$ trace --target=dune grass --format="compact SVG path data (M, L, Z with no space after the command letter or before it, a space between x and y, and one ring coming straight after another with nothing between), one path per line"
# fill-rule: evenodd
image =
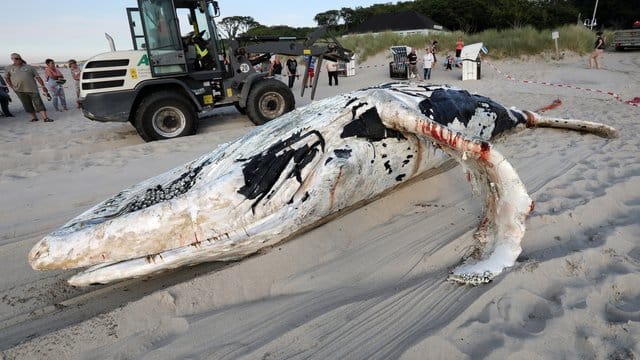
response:
M487 30L480 33L468 34L460 32L435 32L427 36L423 35L414 35L402 36L392 32L386 32L375 35L370 34L346 36L340 39L341 44L347 48L354 50L362 61L371 56L386 51L393 45L405 45L422 50L434 40L438 40L438 53L442 55L455 54L455 44L458 37L462 35L465 45L482 41L489 52L488 57L497 58L516 57L536 55L548 52L555 52L555 44L551 37L552 30L538 30L529 26L524 27L506 30ZM570 51L581 55L592 51L596 33L580 25L566 25L556 29L559 33L558 45L560 52ZM611 39L612 35L605 30L605 39Z

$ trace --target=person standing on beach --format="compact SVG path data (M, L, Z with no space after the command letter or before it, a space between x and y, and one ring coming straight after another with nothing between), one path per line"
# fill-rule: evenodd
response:
M432 43L431 47L431 51L433 55L433 65L435 66L437 63L437 58L436 56L438 41L436 40L435 39Z
M447 53L446 61L445 66L446 64L446 70L452 70L452 66L454 62L454 58L448 54Z
M81 70L77 63L75 59L70 59L68 62L68 66L71 72L71 74L75 84L75 90L77 99L79 99L80 95L80 80ZM77 103L77 108L80 108L80 104L78 100Z
M9 102L11 102L11 98L9 94L9 89L6 84L3 77L0 76L0 105L2 110L3 116L9 117L13 117L14 115L9 111L8 106Z
M54 60L50 59L45 59L46 66L45 70L46 80L46 84L50 94L52 94L53 100L53 105L56 111L62 112L62 109L57 105L60 101L60 105L65 111L68 110L66 102L66 97L64 92L63 85L66 81L63 75L60 71L56 66Z
M289 88L293 88L294 81L297 76L297 61L295 57L293 56L289 56L289 57L285 65L286 65L287 72L288 78L288 86Z
M315 75L315 69L314 71L315 65L315 60L313 56L309 55L305 57L305 63L307 64L308 80L306 84L303 85L306 87L312 87L313 79Z
M335 86L338 86L338 63L330 60L327 60L326 67L328 74L329 86L332 86L332 80L334 80L335 84Z
M427 46L425 55L423 57L423 80L430 80L431 72L433 66L435 62L432 50L432 48Z
M49 95L48 91L45 86L44 82L37 72L36 68L29 65L22 59L20 55L16 53L11 53L11 59L13 63L5 68L7 85L12 88L20 100L26 112L32 115L31 121L38 121L36 113L39 111L45 123L54 121L48 117L46 110L39 93L37 82L41 85L45 94Z
M270 75L275 77L278 81L282 79L282 73L283 67L280 60L280 56L279 55L275 55L273 63L271 63L270 71Z
M407 56L408 66L409 69L408 74L409 78L418 78L417 62L418 58L416 52L414 48L412 48L410 52Z
M594 46L594 50L589 59L588 68L591 69L594 63L597 70L601 68L600 64L598 60L604 51L605 47L605 42L603 36L603 32L599 30L596 34L597 38Z
M461 56L461 52L464 46L464 41L463 43L462 37L458 37L458 39L456 43L455 50L456 50L455 57L459 59Z

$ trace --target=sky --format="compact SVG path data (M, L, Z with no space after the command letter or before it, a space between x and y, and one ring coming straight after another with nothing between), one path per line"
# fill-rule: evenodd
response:
M51 58L60 63L64 63L71 58L82 60L110 50L104 34L107 33L113 37L117 50L126 50L132 48L126 12L126 7L137 7L137 0L67 0L63 1L27 0L18 1L2 1L2 35L0 39L0 64L9 64L11 52L18 52L28 63L43 63L46 58ZM317 25L313 19L316 14L330 10L338 10L344 7L355 8L359 6L367 7L377 3L386 3L391 1L383 0L331 0L313 1L274 0L266 1L218 0L221 14L221 18L233 16L251 16L259 23L267 26L278 25L286 25L294 27L313 27Z

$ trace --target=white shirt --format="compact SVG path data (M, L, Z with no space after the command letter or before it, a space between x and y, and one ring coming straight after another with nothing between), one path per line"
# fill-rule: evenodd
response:
M327 71L334 72L334 71L338 71L338 64L335 62L331 61L327 61L326 66Z
M432 67L434 60L433 54L430 52L426 53L428 54L423 55L423 68L432 68Z

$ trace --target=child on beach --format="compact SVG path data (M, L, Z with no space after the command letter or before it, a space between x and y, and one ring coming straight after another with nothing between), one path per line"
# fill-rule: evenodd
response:
M446 70L452 70L452 66L454 62L454 59L449 53L446 58Z
M305 56L305 64L307 64L308 70L307 68L308 74L308 80L307 84L304 84L305 87L312 87L313 81L315 74L314 67L315 69L315 60L313 56L307 55L309 56Z
M71 58L68 62L68 66L71 72L71 74L75 84L75 88L76 96L79 100L80 94L80 78L81 70L77 64L76 60L72 59ZM78 100L77 104L77 108L80 108L80 104Z

